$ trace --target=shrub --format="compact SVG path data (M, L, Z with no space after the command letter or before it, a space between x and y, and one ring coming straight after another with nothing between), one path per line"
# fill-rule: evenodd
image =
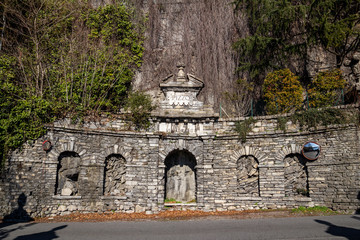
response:
M252 118L248 118L241 122L236 122L235 127L235 131L239 134L239 138L240 138L242 143L245 143L246 141L247 135L251 130L251 124L255 123L257 121Z
M155 109L155 107L152 103L151 97L148 95L143 93L143 92L142 92L137 91L130 93L125 106L125 110L130 112L127 116L127 120L128 120L134 125L136 129L145 129L149 127L150 125L149 119L151 111Z
M308 91L309 102L309 106L313 108L322 107L326 107L333 106L339 98L339 91L344 88L346 80L342 76L342 72L338 69L334 69L327 71L318 73L311 84Z
M294 110L298 110L301 108L303 99L302 95L303 93L303 89L299 81L298 77L293 74L289 69L281 69L283 70L274 71L268 74L265 79L263 87L264 96L266 104L266 109L269 114L285 113Z

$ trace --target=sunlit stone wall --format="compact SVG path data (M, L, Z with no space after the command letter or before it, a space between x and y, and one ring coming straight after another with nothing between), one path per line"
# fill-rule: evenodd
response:
M1 176L0 187L0 215L5 216L19 209L18 198L26 199L23 209L28 216L47 216L80 212L141 212L154 213L169 207L177 207L210 211L281 208L321 205L335 209L354 212L360 209L360 169L359 128L354 124L323 127L309 131L299 131L298 126L288 122L286 132L276 129L277 116L258 117L244 143L233 130L237 119L204 118L195 116L180 119L174 118L152 117L152 128L145 132L130 131L124 120L103 118L96 122L90 121L77 125L66 119L54 123L43 137L12 153ZM316 142L322 147L318 160L310 161L301 158L301 147L308 141ZM172 191L173 196L181 196L180 189L184 189L184 198L179 197L175 203L165 202L168 193ZM50 150L44 151L41 144L46 140L50 140L52 145ZM195 127L195 131L188 130L191 122ZM122 165L114 170L112 166ZM117 161L111 161L115 155ZM179 181L175 185L175 176Z

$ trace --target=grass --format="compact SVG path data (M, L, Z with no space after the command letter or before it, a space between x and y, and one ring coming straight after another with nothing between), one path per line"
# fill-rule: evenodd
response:
M182 202L175 200L177 199L172 198L168 199L166 198L164 201L164 203L182 203Z
M292 213L296 213L313 214L340 214L336 211L332 210L327 207L323 206L307 207L299 206L301 207L296 208L291 210Z

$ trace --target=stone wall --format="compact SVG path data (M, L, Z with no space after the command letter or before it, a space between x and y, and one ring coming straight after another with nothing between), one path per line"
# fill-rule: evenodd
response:
M32 143L25 144L22 149L14 152L8 160L0 182L0 216L17 218L16 214L24 216L47 216L77 212L99 212L110 211L155 213L162 210L168 205L180 205L185 208L209 211L279 208L320 205L339 210L354 212L360 209L360 169L359 128L354 124L331 126L310 131L300 131L297 126L288 121L286 132L276 129L277 116L258 117L244 144L233 130L236 119L198 118L185 118L177 119L153 117L152 126L147 132L129 131L126 123L120 119L103 119L76 125L65 119L54 123L46 135ZM188 196L183 203L165 203L167 184L187 189ZM308 141L317 142L321 147L320 157L314 161L305 161L301 155L301 147ZM186 177L182 185L166 182L175 175L167 175L171 168L177 164L178 178ZM46 140L50 140L53 146L50 150L44 151L41 144ZM122 164L117 173L109 169L111 164ZM189 202L193 189L195 184L195 199ZM113 191L106 185L109 181L113 183ZM191 156L191 161L178 159ZM193 176L190 171L194 171L195 182L191 180ZM27 202L20 206L19 202L20 196L23 202ZM112 176L110 181L107 177Z

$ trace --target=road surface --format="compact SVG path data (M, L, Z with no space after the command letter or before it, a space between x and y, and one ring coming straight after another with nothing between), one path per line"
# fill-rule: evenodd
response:
M320 240L339 239L360 240L360 215L338 215L336 216L302 217L296 218L237 219L210 219L178 221L143 221L127 222L119 221L115 222L79 223L30 223L0 224L0 239L31 240L72 239L81 240L85 239L104 240L112 239L129 240L137 239L144 240L161 240L165 239L176 240L187 240L192 239L201 240L224 239L304 239L308 240L313 239Z

